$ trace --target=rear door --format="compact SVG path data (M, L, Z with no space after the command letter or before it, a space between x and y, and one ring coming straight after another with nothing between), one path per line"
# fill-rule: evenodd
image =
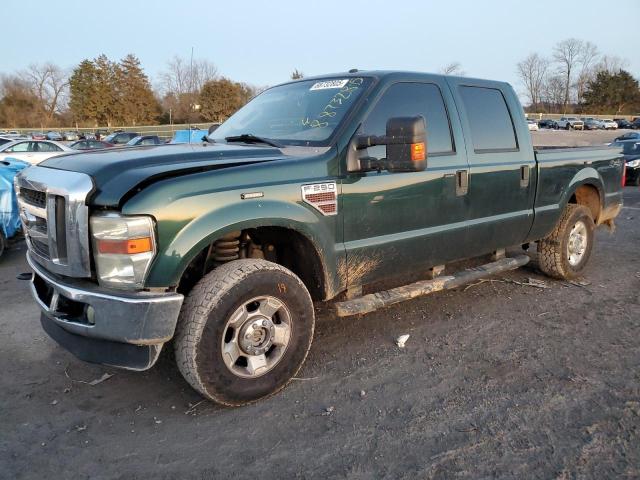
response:
M343 179L342 192L345 243L347 262L342 270L350 286L360 285L407 272L415 272L463 255L468 247L466 240L466 194L456 189L456 173L468 169L461 130L455 115L451 114L453 102L446 84L440 77L431 81L396 82L384 89L372 103L359 132L368 135L385 135L386 121L393 117L421 115L426 119L428 157L426 170L421 172L391 173L386 171L347 173ZM386 146L377 146L367 149L368 156L380 159L386 157Z
M527 236L533 222L533 209L536 180L536 164L532 147L531 136L524 118L524 113L510 85L501 83L450 78L449 82L459 110L467 148L467 155L469 166L468 190L469 209L467 213L472 244L470 251L473 255L480 255L492 250L522 243Z

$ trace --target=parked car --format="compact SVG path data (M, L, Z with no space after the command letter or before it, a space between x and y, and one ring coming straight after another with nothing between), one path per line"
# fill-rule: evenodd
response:
M602 119L601 121L603 125L603 128L607 130L614 130L618 129L618 124L612 119Z
M539 130L538 123L534 120L527 120L528 130L531 131L537 131Z
M177 130L169 143L173 144L188 143L201 143L206 137L210 133L206 130L192 129L190 130Z
M9 138L4 136L0 136L0 146L5 144L8 143L15 141L15 139L13 138Z
M127 141L126 146L131 146L154 145L159 145L163 143L158 136L152 135L148 135L144 136L139 136L132 138L128 143Z
M631 123L631 128L636 129L640 129L640 118L635 118Z
M96 150L100 149L111 148L115 146L110 143L102 141L97 140L93 140L80 140L72 143L69 147L75 150Z
M583 274L594 248L596 225L610 225L621 210L624 165L620 148L587 147L534 150L517 95L508 83L449 76L399 72L353 72L296 81L266 89L234 114L203 142L153 149L123 148L100 152L100 162L85 153L56 158L22 171L16 181L24 208L29 263L34 273L31 292L42 312L40 321L48 334L81 359L137 370L152 368L164 347L174 350L182 376L204 397L233 407L272 395L286 386L299 371L311 346L315 321L314 300L329 301L346 291L348 298L331 305L338 316L360 315L437 290L454 288L487 275L513 269L530 261L526 254L503 259L505 247L538 242L538 267L550 277L569 280ZM431 269L434 276L449 262L493 253L494 261L481 267L362 296L362 288L383 280L408 278ZM63 194L64 235L51 228L44 239L39 228L49 212L39 207L48 194ZM57 251L59 238L65 238L67 257L57 263L50 250Z
M9 157L21 160L31 164L37 164L51 157L57 156L69 152L75 151L63 144L53 141L23 140L19 140L0 146L0 160L4 160Z
M66 131L62 133L62 139L65 141L75 141L79 139L79 134L76 132L70 131Z
M614 142L616 142L628 140L635 140L640 141L640 132L628 132L616 138L615 137Z
M45 136L47 140L58 141L63 141L63 136L58 132L52 131L50 131L46 133Z
M109 135L102 139L103 140L114 145L124 145L131 140L139 135L139 133L131 132L125 132L121 131L119 132L115 132Z
M559 128L569 130L569 129L584 130L584 123L576 117L561 117L557 123Z
M19 232L21 228L19 212L14 186L14 177L20 171L29 166L29 164L16 159L7 159L0 161L0 257L2 256L7 246L10 239Z
M633 140L629 140L625 141L615 142L611 144L612 146L621 147L626 166L626 185L640 186L640 142Z
M552 129L559 129L558 124L555 120L551 119L543 119L538 122L538 124L539 128Z
M37 140L46 140L46 134L42 132L33 132L28 136L32 139Z
M618 119L614 119L619 129L628 129L632 128L632 124L628 120L620 118L616 118Z
M98 140L104 140L105 138L106 137L110 135L110 132L107 130L101 129L97 129L93 134L94 138ZM87 136L88 136L88 134L84 135Z
M581 119L583 123L583 129L586 130L596 130L603 129L603 125L599 120L591 118L583 118L585 119Z

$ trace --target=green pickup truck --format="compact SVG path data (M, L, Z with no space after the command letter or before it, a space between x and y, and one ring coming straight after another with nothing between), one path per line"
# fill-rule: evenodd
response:
M164 345L174 349L179 369L191 386L207 398L226 405L243 405L278 392L298 373L309 351L314 331L314 301L333 301L337 316L362 314L402 300L462 284L483 275L518 267L529 259L529 255L503 256L506 247L537 245L539 268L552 277L566 279L581 274L592 252L596 225L611 225L622 207L623 158L619 147L533 149L523 110L511 86L502 82L417 73L352 70L348 73L294 81L265 90L198 144L147 146L64 155L24 170L16 179L21 216L28 246L27 260L33 271L31 290L42 311L41 322L47 334L82 360L142 371L154 365ZM493 254L492 263L449 275L443 271L446 263ZM395 283L395 288L375 292L378 283ZM407 278L423 277L409 286Z

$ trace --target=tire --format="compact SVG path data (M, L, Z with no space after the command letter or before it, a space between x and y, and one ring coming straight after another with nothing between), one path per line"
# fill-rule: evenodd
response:
M569 123L567 123L565 128L566 130L570 130L571 127Z
M280 265L260 259L242 259L223 264L201 279L186 298L180 314L174 345L178 368L188 383L206 398L227 406L242 406L273 395L285 387L297 373L303 364L311 345L315 323L313 303L306 287L296 275ZM267 347L262 366L252 372L250 367L259 356L248 354L247 350L256 352ZM264 306L273 309L279 302L283 305L272 317L260 316ZM288 325L289 331L286 343L273 332L284 332ZM270 326L264 327L261 319L269 318ZM270 347L267 339L274 341ZM239 354L236 361L230 360Z
M595 225L589 209L582 205L568 204L562 214L558 223L550 235L539 241L538 248L540 269L547 275L554 278L568 280L575 278L582 273L587 264L593 249ZM575 227L579 229L574 231L584 234L578 235L583 241L577 242L571 238ZM581 251L580 245L585 247L579 256L576 250Z

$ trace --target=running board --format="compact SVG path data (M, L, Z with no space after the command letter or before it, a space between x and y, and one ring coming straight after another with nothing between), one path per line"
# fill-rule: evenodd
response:
M438 277L434 279L421 281L384 291L377 292L353 299L334 303L337 316L342 317L368 313L391 305L439 291L456 288L487 276L502 272L516 269L528 263L530 259L527 255L519 255L511 258L504 258L487 264L461 271L452 275Z

